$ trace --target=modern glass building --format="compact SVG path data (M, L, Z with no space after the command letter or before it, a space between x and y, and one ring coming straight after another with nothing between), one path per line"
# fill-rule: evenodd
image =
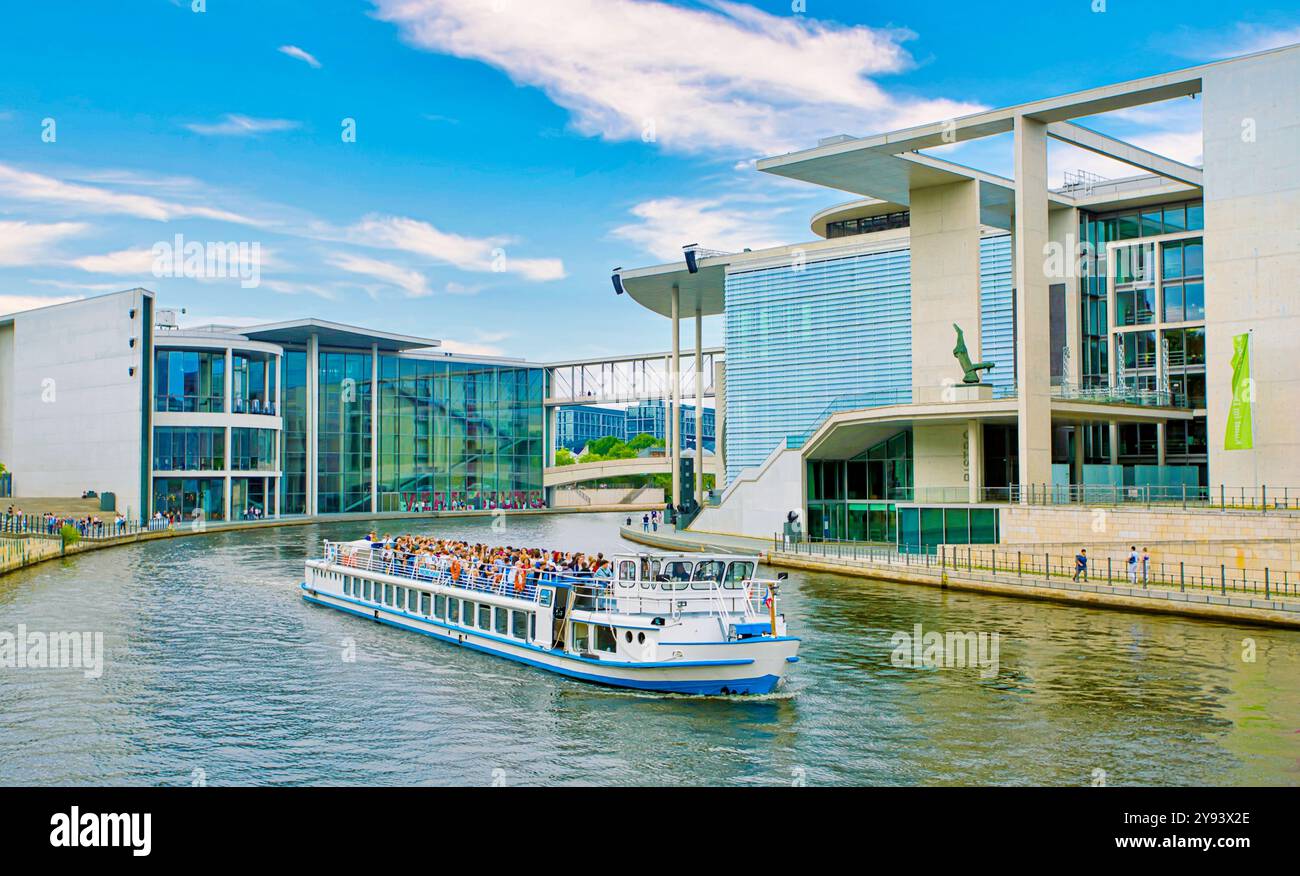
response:
M659 440L666 440L667 412L670 405L661 399L640 402L627 408L624 435L629 440L641 434L648 434ZM695 406L685 404L680 406L679 423L684 448L694 448L696 443L695 436ZM706 450L713 451L715 442L715 411L707 406L702 411L703 444Z
M625 438L627 415L624 410L587 405L560 406L556 412L556 437L557 447L564 447L575 453L580 452L589 442L606 437Z
M112 493L118 510L138 519L158 514L181 519L232 520L292 515L424 510L533 508L543 506L545 368L520 361L450 355L438 350L439 341L309 319L243 328L219 326L179 329L172 311L154 313L152 292L136 289L14 315L0 327L0 358L23 358L67 385L68 404L39 406L39 397L14 399L15 406L50 421L3 448L18 489L29 495L78 495L88 489ZM93 390L82 393L87 374L95 375ZM85 443L85 434L100 435L100 443ZM41 361L46 348L52 348L51 361Z

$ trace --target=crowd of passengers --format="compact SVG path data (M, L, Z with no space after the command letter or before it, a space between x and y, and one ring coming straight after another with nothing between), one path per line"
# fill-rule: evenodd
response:
M547 551L539 548L503 547L430 537L406 535L395 537L385 534L382 538L372 531L365 538L370 556L364 560L388 573L431 578L446 573L454 583L485 586L504 591L529 592L538 581L556 576L599 582L607 581L613 577L613 564L600 553L593 556L578 552ZM363 558L345 553L341 560L346 564Z

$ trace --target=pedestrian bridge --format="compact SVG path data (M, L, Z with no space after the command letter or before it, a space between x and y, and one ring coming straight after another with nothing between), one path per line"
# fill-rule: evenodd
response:
M626 476L658 474L671 474L671 460L667 457L657 456L653 457L640 457L548 467L544 469L544 486L548 488ZM715 475L716 481L720 483L722 479L722 471L716 456L706 454L704 473Z

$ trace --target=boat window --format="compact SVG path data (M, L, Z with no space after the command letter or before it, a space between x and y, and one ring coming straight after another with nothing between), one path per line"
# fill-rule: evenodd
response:
M617 649L617 641L615 632L613 628L598 624L595 628L595 646L597 650L609 653L614 653Z
M630 586L636 580L636 565L635 561L629 560L619 561L618 572L618 577L625 586Z
M383 603L392 607L393 604L393 585L384 583Z
M491 605L481 604L478 607L478 627L486 631L492 629L491 614Z
M475 627L476 604L464 599L461 604L461 622L463 626L470 627Z
M393 604L400 610L406 610L406 588L399 586L395 586L395 599Z
M641 573L640 578L642 587L648 589L654 587L659 575L660 567L660 561L647 558L643 558L641 562Z
M695 568L692 579L694 589L709 589L709 585L721 583L725 566L724 562L716 560L699 562Z
M686 561L679 560L666 563L658 577L659 581L672 585L660 588L667 590L685 590L689 585L693 563Z
M507 635L509 627L508 620L509 609L498 607L495 610L495 624L494 628L496 632L501 635Z
M372 582L368 580L364 580L364 594L363 598L369 602L372 598Z
M536 614L529 614L529 640L534 641L536 640Z
M453 623L460 624L460 599L448 597L448 620Z
M575 652L580 653L589 651L590 628L588 624L580 622L575 622L572 626L572 647Z
M431 612L431 595L428 593L421 593L420 598L420 615L429 616Z
M443 595L436 595L434 601L434 616L439 619L446 619L447 613L447 598Z
M527 639L527 615L523 611L511 611L511 635L519 639Z
M754 574L754 563L737 561L729 564L725 580L725 586L732 589L742 589L744 585Z

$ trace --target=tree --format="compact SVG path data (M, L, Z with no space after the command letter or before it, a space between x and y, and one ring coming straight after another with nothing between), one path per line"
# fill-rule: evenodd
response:
M659 447L661 448L665 446L665 440L659 439L648 433L640 433L627 442L627 446L631 449L638 452L648 448Z
M567 448L561 447L556 450L555 459L556 466L574 465L576 461L574 454Z

